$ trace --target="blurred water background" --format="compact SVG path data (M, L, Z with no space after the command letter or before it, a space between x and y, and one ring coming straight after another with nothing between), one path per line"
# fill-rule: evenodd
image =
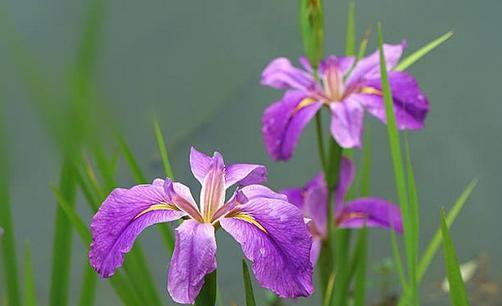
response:
M259 86L259 77L264 65L278 55L294 59L302 54L296 2L280 0L230 1L104 0L102 27L98 41L95 68L92 72L92 99L109 111L91 115L100 133L117 128L124 136L150 178L162 176L162 169L153 132L152 117L157 116L164 131L177 179L190 185L197 198L199 187L188 168L188 152L191 145L209 153L215 150L222 152L228 162L250 162L266 164L269 168L269 186L276 188L301 185L319 170L313 126L308 127L290 163L273 163L265 153L260 134L260 120L263 109L280 96L280 92ZM425 131L409 134L421 204L421 244L425 245L438 227L440 206L450 207L458 195L473 177L480 177L480 183L451 230L461 262L484 253L489 257L489 275L495 281L502 282L502 248L499 242L501 206L502 101L500 95L502 41L499 33L502 2L498 0L471 1L465 0L416 1L408 0L356 0L358 33L360 38L366 28L382 20L385 40L394 43L407 39L410 52L449 30L456 31L453 38L410 68L431 100L431 110ZM61 155L32 100L7 36L15 36L25 45L43 73L43 79L64 97L68 90L67 76L73 64L89 1L37 0L2 0L0 7L3 29L0 38L0 97L5 102L4 113L10 163L10 189L19 249L28 238L33 248L38 294L43 302L48 297L55 203L49 184L58 182ZM366 125L371 126L373 147L371 191L376 195L396 200L389 150L384 126L367 115ZM226 303L244 301L240 274L241 249L226 233L218 233L219 284ZM347 0L326 1L326 53L342 54L346 20ZM150 229L140 238L159 287L170 301L165 290L167 257L157 232ZM389 233L372 230L369 261L372 280L368 285L373 296L378 296L381 277L375 270L390 254ZM425 305L443 305L437 284L445 276L439 255L434 262L422 287ZM75 264L71 279L72 301L77 297L85 249L75 241L72 260ZM96 305L117 305L115 293L104 283L100 283ZM119 170L119 181L122 186L131 186L134 180L123 165ZM79 209L87 222L91 216L86 206L79 202ZM368 50L375 50L376 40L373 34ZM300 300L299 304L311 305Z

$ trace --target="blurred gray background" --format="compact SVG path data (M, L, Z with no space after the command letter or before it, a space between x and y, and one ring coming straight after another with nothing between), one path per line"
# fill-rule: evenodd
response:
M222 152L228 162L246 162L263 163L269 167L269 185L274 188L301 185L319 170L312 125L307 128L290 163L273 163L265 153L260 134L260 120L263 109L282 94L278 91L260 86L259 77L262 69L273 57L286 56L294 60L303 53L298 24L297 1L274 0L232 1L109 0L105 4L103 29L98 48L98 63L92 82L97 94L111 109L110 125L118 125L150 178L163 176L152 127L152 114L158 117L166 137L176 176L191 186L197 198L199 188L188 169L188 152L191 145L209 153L215 150ZM469 1L465 0L356 0L359 39L367 27L382 21L386 42L396 43L403 39L408 39L408 53L450 30L456 31L454 37L416 64L410 69L430 98L431 108L425 131L409 134L421 206L421 245L426 244L438 226L440 207L449 207L472 178L479 177L480 183L451 230L461 262L485 252L489 258L489 276L498 283L502 278L502 248L500 242L501 191L502 105L500 94L502 41L500 37L502 2L498 0ZM4 41L0 40L0 92L6 103L7 130L11 173L11 193L19 251L25 239L29 239L34 250L38 292L43 305L48 296L55 201L48 184L58 182L60 155L30 101L30 96ZM61 87L74 58L87 6L85 0L3 0L0 8L45 70L47 81ZM226 304L244 301L240 273L241 249L226 233L218 233L219 282ZM385 126L367 116L366 124L372 126L373 148L371 189L373 194L396 200ZM326 26L326 53L343 54L347 0L329 0L325 2ZM164 289L168 259L156 231L149 229L141 238L151 267L168 304L170 299ZM378 297L380 279L374 268L391 255L388 232L372 231L369 262L372 280L368 285L374 296ZM436 285L444 276L441 257L437 256L423 286L424 304L431 305L442 299ZM81 273L86 253L76 239L72 277L72 300L77 298ZM116 305L118 299L105 282L99 285L96 305ZM133 185L133 178L122 168L120 182L124 186ZM87 221L91 217L85 205L79 202L79 208ZM374 51L376 39L373 34L368 51ZM300 300L298 304L311 305L308 301Z

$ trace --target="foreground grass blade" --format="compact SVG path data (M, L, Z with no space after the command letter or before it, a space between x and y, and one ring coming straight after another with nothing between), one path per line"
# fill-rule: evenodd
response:
M405 70L412 65L421 58L449 39L449 38L453 36L453 32L451 31L444 34L438 38L416 51L401 61L395 68L395 70L400 71Z
M356 43L356 34L355 11L355 0L350 0L347 18L346 40L345 43L345 53L347 56L351 56L355 55Z
M411 224L409 211L407 190L403 165L403 161L400 142L394 110L394 105L389 82L383 47L383 40L381 24L378 24L378 42L380 54L380 70L382 86L383 96L385 104L385 111L387 122L387 129L390 146L392 160L395 180L398 197L403 219L404 236L407 261L409 268L413 263L413 246ZM399 251L393 236L393 248L395 256L399 256ZM407 286L401 274L401 282L404 288ZM411 292L414 297L416 293L416 288L414 287ZM392 230L390 235L395 235Z
M31 247L28 240L25 244L24 263L24 306L37 306L36 297L36 293L33 268L32 257Z
M242 261L242 272L245 291L246 302L246 306L256 306L256 304L253 289L249 271L245 258Z
M421 281L437 250L441 242L441 236L440 229L438 229L426 249L418 265L418 269L417 274L418 280ZM446 222L448 227L451 226L462 209L464 205L478 183L478 179L473 179L470 183L465 189L457 200L452 208L448 213L446 217Z
M96 273L86 261L85 264L84 273L78 306L90 306L94 305L95 296L98 277Z
M58 205L64 212L66 216L70 221L76 230L79 235L83 240L84 245L89 245L91 241L91 235L86 224L82 221L80 217L76 212L73 206L71 206L67 200L60 191L56 187L52 187L52 190L56 198Z
M441 231L439 228L429 243L420 260L418 264L417 271L417 284L420 284L429 266L441 243ZM446 222L448 227L451 226L462 209L464 205L476 186L478 181L477 179L473 179L470 183L464 190L456 201L454 205L448 213L446 217ZM404 291L400 301L398 305L401 306L407 305L409 300L411 296L409 291Z
M319 63L323 56L324 36L324 18L322 0L300 0L300 24L304 49L306 55L310 63L314 69L317 69Z
M159 124L157 120L154 120L154 124L155 134L159 149L159 152L161 156L162 162L164 168L165 174L168 178L174 179L174 177L172 169L166 147L163 135L162 136L162 131Z
M215 306L217 287L217 269L211 273L205 276L204 284L195 302L196 306Z
M349 255L350 245L351 229L337 229L336 237L337 241L336 248L336 257L335 255L337 273L336 274L336 280L333 295L333 301L332 305L336 306L340 306L347 305L348 291L350 284L351 279L353 275L350 270L350 264Z
M52 254L52 265L51 282L49 304L65 306L68 302L69 288L70 280L72 241L72 227L70 221L60 206L57 206L56 215L54 239ZM70 208L75 206L76 184L73 165L70 160L65 160L62 167L60 179L60 188L61 196Z
M365 306L366 280L366 264L368 248L367 244L367 228L366 226L359 231L359 235L355 250L354 261L356 265L355 272L354 297L354 306Z
M465 289L464 283L461 274L460 269L452 239L451 238L448 231L448 226L446 222L444 210L441 210L441 231L443 243L444 255L445 262L449 287L450 298L453 306L468 306L469 303Z
M0 97L0 226L3 230L3 235L0 239L0 248L2 252L3 264L3 268L2 268L5 279L6 292L8 305L21 305L17 259L16 244L12 214L10 204L7 165L7 158L6 145L4 135L5 128L3 120L3 102Z

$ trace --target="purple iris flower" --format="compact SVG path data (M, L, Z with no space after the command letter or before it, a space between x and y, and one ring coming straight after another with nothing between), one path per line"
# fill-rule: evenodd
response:
M313 76L313 71L306 58L299 58L303 69L294 67L287 58L277 58L270 63L262 73L261 84L286 90L282 98L268 107L265 111L262 120L262 131L267 151L274 160L289 160L304 128L323 105L331 111L331 134L340 146L346 148L361 147L363 126L364 109L383 122L386 123L385 108L381 88L379 58L378 50L372 54L356 62L354 57L342 57L330 56L320 63L317 81ZM402 54L405 47L405 42L397 45L384 45L386 66L389 71L389 77L398 129L422 129L429 109L428 99L422 92L415 78L407 73L393 70Z
M205 275L217 269L215 230L220 226L239 242L245 255L252 263L252 269L260 285L271 290L283 298L291 298L310 295L313 291L312 282L312 266L309 257L312 240L305 224L302 211L287 201L287 197L259 184L266 180L266 168L260 165L248 164L234 164L226 167L221 154L217 153L210 157L192 148L190 156L190 165L194 176L202 185L200 196L200 207L197 206L187 186L167 179L155 179L152 184L137 185L129 189L118 188L112 191L93 218L91 223L92 239L89 255L91 265L103 277L111 277L116 269L122 265L125 253L130 251L136 238L146 227L158 223L184 219L176 230L176 241L168 273L168 292L177 303L193 304L202 287ZM235 184L239 185L229 200L225 202L226 190Z
M402 220L400 210L398 206L380 198L372 197L358 198L345 203L344 199L348 190L352 184L354 179L355 167L351 160L344 157L341 161L339 183L334 194L334 218L336 227L343 228L362 228L365 224L369 227L388 228L394 229L398 233L402 233ZM327 195L328 191L323 174L318 174L302 188L291 188L283 190L282 193L287 195L289 201L304 211L304 216L310 220L309 225L309 229L313 237L313 243L311 251L311 260L314 265L318 258L321 247L322 241L327 238L327 204L328 200Z

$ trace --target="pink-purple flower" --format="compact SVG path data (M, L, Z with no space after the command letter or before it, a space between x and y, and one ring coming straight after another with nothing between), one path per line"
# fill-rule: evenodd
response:
M287 58L278 58L269 63L262 74L261 81L263 85L286 90L282 98L268 107L265 111L262 120L262 130L265 144L268 152L274 160L288 160L292 155L303 129L323 106L327 107L331 114L331 134L339 145L344 148L362 147L362 139L364 110L386 123L385 108L381 88L379 58L377 51L372 54L356 62L354 57L342 57L330 56L321 62L318 71L314 72L305 58L299 58L303 69L294 67ZM429 109L428 99L421 90L415 78L406 73L394 70L405 48L405 42L397 45L383 45L386 64L388 71L398 129L422 129ZM317 72L317 79L312 75Z
M312 240L305 224L302 211L287 201L287 197L259 184L266 180L266 168L260 165L248 164L234 164L226 167L221 155L217 153L210 157L192 148L190 156L190 163L193 174L202 185L200 196L200 207L196 204L188 187L180 183L165 179L155 179L152 184L137 185L129 189L117 188L110 193L92 220L91 227L93 239L91 245L89 255L91 265L103 277L111 277L116 269L121 266L124 260L124 254L130 251L137 236L147 227L157 223L183 220L176 230L176 241L168 273L168 290L173 300L179 303L192 304L202 288L205 275L217 269L215 231L220 226L239 242L246 257L251 261L254 274L260 285L271 290L282 297L291 298L310 295L313 291L312 280L312 265L309 259ZM238 186L229 200L225 201L226 192L233 184Z
M341 228L360 228L364 226L384 228L390 228L400 233L402 232L402 219L400 210L398 206L378 197L370 197L358 198L345 202L345 198L348 190L353 183L355 168L351 160L344 157L341 161L339 183L334 193L334 215L335 226ZM313 238L313 243L311 251L311 260L314 265L318 258L321 247L322 241L327 238L327 213L328 191L323 174L318 174L302 188L291 188L283 190L282 193L287 195L289 201L304 211L305 217L310 219L309 228Z

